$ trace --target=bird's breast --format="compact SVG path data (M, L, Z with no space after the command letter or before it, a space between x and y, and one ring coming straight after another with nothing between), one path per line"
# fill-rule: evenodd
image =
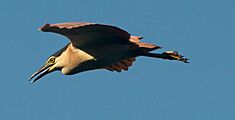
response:
M79 67L80 64L85 62L88 61L96 59L91 55L82 50L75 47L74 48L72 44L70 44L68 48L62 53L58 61L62 62L61 63L62 69L62 73L65 74L71 74L75 69Z
M84 46L75 47L71 44L61 56L63 56L63 57L65 61L63 62L64 64L62 69L62 73L67 74L73 74L89 70L97 69L114 64L121 61L122 60L127 59L134 56L133 51L129 46L130 45L120 44L114 44L108 43L110 44L98 44L94 45Z

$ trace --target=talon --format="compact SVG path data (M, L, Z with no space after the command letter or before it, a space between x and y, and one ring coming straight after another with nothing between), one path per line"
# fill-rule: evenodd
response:
M181 61L185 63L190 63L188 61L189 59L188 58L184 58L184 56L179 54L177 51L165 51L167 52L163 52L162 54L169 55L170 58L169 59L173 60L177 60Z

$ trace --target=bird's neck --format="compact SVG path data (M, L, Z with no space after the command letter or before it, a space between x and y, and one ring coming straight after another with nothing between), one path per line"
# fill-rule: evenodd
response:
M89 60L94 59L94 57L78 48L75 47L71 44L70 44L67 49L63 52L62 53L58 58L57 56L56 62L58 67L62 68L61 71L64 74L68 74L76 68L79 67L80 64Z

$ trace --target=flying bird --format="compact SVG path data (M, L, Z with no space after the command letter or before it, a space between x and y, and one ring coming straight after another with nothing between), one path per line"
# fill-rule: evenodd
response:
M71 41L61 49L50 56L46 61L44 65L30 77L29 81L32 83L49 73L59 70L66 75L71 75L82 72L90 70L99 69L105 69L111 71L121 72L122 70L127 71L130 66L131 66L138 56L143 56L147 57L160 58L170 60L177 60L188 64L188 60L189 59L185 58L176 51L168 51L161 53L151 53L151 51L162 48L161 47L150 43L146 43L139 41L144 37L137 36L133 36L126 31L115 26L102 24L81 22L67 22L69 23L47 24L39 28L40 31L57 33L66 37ZM37 77L33 79L36 75Z

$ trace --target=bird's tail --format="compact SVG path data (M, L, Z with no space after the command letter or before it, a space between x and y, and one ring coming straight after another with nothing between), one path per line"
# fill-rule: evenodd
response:
M140 36L131 36L130 39L130 41L136 44L137 46L138 44L138 48L139 48L143 51L149 52L150 51L157 50L155 49L160 49L161 47L150 43L140 42L141 38L142 39L144 38Z
M170 60L176 60L181 61L185 63L189 63L188 60L190 59L183 57L185 56L183 56L177 53L179 52L176 51L167 51L160 54L158 53L153 53L145 52L141 54L141 56L150 57L156 58L160 58Z

